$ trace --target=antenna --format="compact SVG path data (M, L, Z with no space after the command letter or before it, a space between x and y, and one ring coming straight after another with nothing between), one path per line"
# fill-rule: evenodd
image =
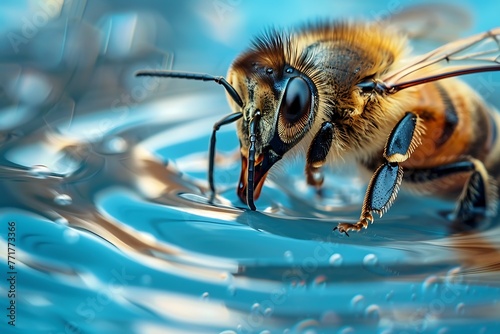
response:
M147 76L158 77L177 78L194 80L203 81L213 81L223 86L231 98L236 102L239 107L243 107L243 103L242 100L237 92L232 85L228 83L224 77L220 76L213 76L208 74L187 72L180 72L164 70L141 70L135 73L136 76Z
M203 81L213 81L223 86L229 95L240 108L243 108L243 103L241 98L233 86L231 86L223 76L213 76L208 74L187 72L180 72L164 70L140 70L134 75L141 76L176 78ZM220 127L234 122L241 118L244 114L241 112L235 112L224 117L214 124L210 140L209 151L208 182L212 195L211 200L213 200L215 193L214 176L213 178L215 161L216 133L220 128ZM255 210L255 206L253 203L253 170L252 172L252 181L250 195L251 193L251 198L249 206ZM253 148L250 152L251 156L254 162L255 150L255 130L250 130L253 131Z

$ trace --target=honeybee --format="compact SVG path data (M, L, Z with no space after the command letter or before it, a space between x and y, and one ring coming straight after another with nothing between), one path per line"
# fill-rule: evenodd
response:
M254 202L259 196L269 170L280 160L296 153L304 153L306 182L319 189L324 181L322 166L342 161L351 161L372 173L365 195L359 220L354 223L339 223L334 229L346 234L366 228L374 221L373 212L383 216L396 199L402 181L412 189L444 197L457 196L458 200L454 215L456 221L467 222L495 213L498 194L496 184L500 178L500 116L469 86L455 77L466 74L500 70L500 28L449 43L423 55L414 57L408 54L408 41L403 33L382 22L321 22L288 31L272 30L255 39L250 49L236 58L229 69L227 79L204 74L167 71L139 71L137 76L159 76L218 82L225 88L233 112L215 124L211 137L209 157L209 185L214 194L213 175L216 133L221 126L235 122L240 143L242 166L237 192L239 197L252 210L256 209Z

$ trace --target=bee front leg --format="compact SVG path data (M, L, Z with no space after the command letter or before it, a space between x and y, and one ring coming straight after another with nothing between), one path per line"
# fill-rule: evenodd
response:
M420 137L422 129L417 115L411 113L407 113L396 125L389 136L384 151L384 157L385 161L374 173L367 188L359 221L355 223L340 223L334 229L347 234L348 231L359 231L363 228L367 228L370 223L374 221L372 211L382 216L390 207L397 196L403 175L403 169L399 164L404 161L407 160L416 147L421 142Z
M328 122L324 122L318 132L313 139L307 154L307 162L305 171L308 184L314 186L319 191L324 180L324 177L321 168L325 162L327 156L329 152L333 139L333 135L334 127L332 123Z

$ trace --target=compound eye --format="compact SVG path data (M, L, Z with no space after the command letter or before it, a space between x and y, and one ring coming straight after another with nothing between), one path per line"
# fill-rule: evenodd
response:
M312 94L308 84L302 77L293 77L288 81L280 108L280 114L278 127L280 138L285 142L291 142L297 135L301 134L300 130L304 128L307 123L311 109L311 104Z
M305 80L300 77L293 77L288 83L286 88L285 93L281 107L281 113L287 123L294 123L298 121L303 115L307 114L310 109L311 105L311 92L308 85Z

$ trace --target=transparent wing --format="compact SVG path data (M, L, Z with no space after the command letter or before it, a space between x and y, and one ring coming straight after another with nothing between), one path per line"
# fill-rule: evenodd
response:
M460 37L460 33L468 30L472 25L472 15L464 7L451 4L425 4L410 7L395 13L383 20L383 23L394 27L405 34L411 39L423 39L444 43L455 40Z
M382 79L384 85L388 93L394 93L402 89L428 82L461 75L475 73L490 71L500 71L500 27L495 29L447 44L428 53L410 60L407 65L387 74Z

